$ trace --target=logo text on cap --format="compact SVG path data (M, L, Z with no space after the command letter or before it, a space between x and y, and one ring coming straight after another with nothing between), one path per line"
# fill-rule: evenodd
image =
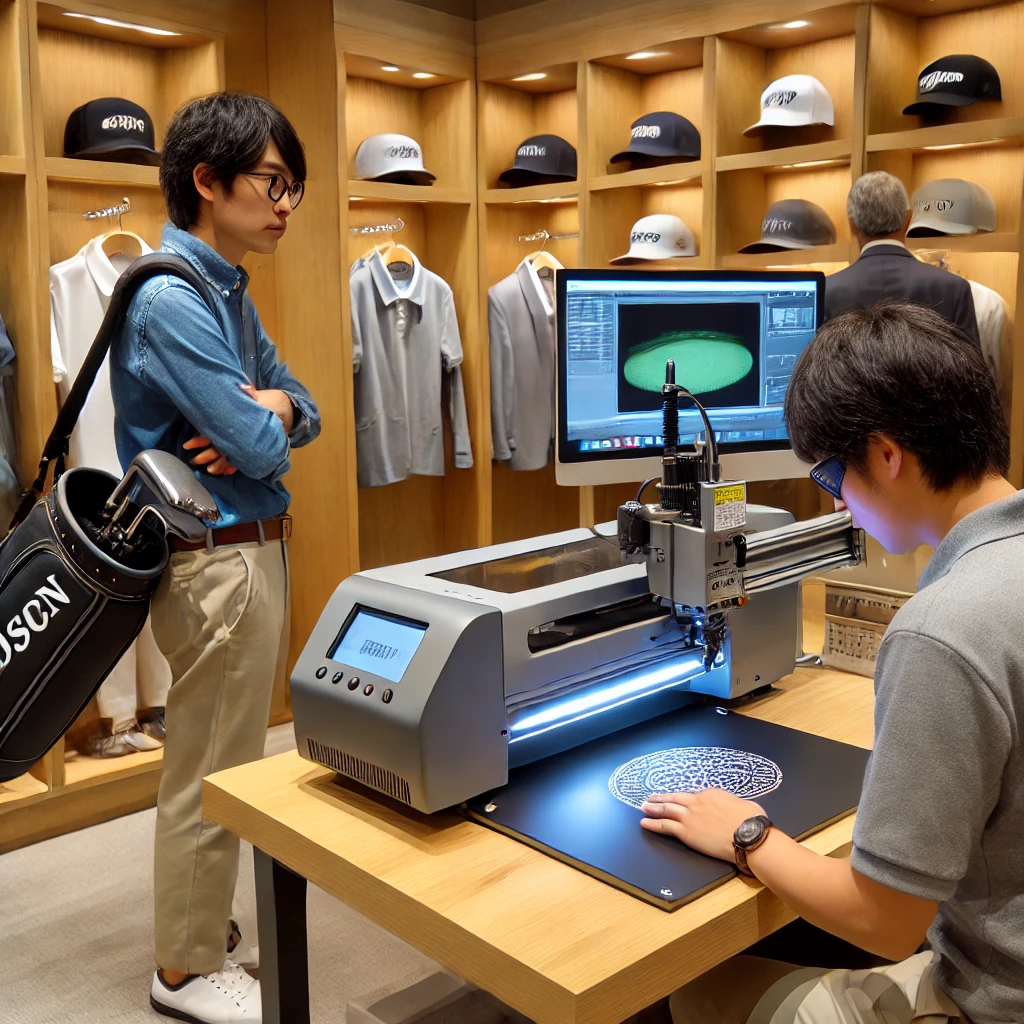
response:
M630 244L643 243L656 243L660 241L662 236L657 232L641 232L635 231L631 233Z
M762 103L764 108L789 106L797 97L797 90L779 90L767 95Z
M934 89L940 84L958 83L964 81L964 75L960 72L936 70L924 76L919 79L919 91L923 93Z
M942 213L946 212L953 208L954 204L954 200L950 199L932 199L919 200L915 204L915 212L930 212L934 203L935 211Z
M123 114L121 115L116 115L105 118L101 121L101 128L105 130L114 130L118 129L134 131L146 131L146 122L141 118Z
M658 125L637 125L632 128L631 132L632 138L659 138L661 134L661 127Z
M420 152L417 147L406 144L392 145L387 151L388 156L395 159L420 159Z
M779 233L789 233L793 231L794 225L794 221L777 217L766 217L762 223L762 234L765 235Z
M522 157L542 157L546 155L546 146L531 144L529 145L521 145L517 151L517 156Z

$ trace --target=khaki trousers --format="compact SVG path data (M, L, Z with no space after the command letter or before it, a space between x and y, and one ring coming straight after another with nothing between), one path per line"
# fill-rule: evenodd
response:
M173 555L152 604L153 635L171 667L172 681L166 704L167 737L158 796L154 870L156 962L160 968L196 974L220 971L225 960L227 928L238 870L239 839L227 830L202 819L201 780L208 774L262 757L287 603L287 554L283 541L263 545L249 544Z
M801 968L778 961L742 955L730 959L674 993L669 1000L673 1024L950 1024L967 1020L940 987L935 974L936 955L929 950L889 966L856 971Z

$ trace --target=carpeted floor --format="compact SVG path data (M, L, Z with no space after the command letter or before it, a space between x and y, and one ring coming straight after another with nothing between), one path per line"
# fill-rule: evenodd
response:
M50 840L0 856L0 1024L152 1024L166 1019L150 1010L148 996L152 973L152 841L155 811L149 810ZM433 962L312 885L308 905L312 1024L334 1024L344 1021L347 1002L374 993L394 992L437 969ZM244 842L235 911L245 935L256 935L251 850ZM291 726L280 726L268 735L268 754L287 748L292 742Z

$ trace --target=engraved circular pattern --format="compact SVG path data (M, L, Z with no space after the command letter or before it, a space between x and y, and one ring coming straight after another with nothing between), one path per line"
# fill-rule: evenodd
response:
M734 749L718 747L692 747L661 750L635 758L618 767L609 779L609 791L619 800L638 809L651 795L681 792L698 792L713 788L722 789L744 799L755 799L778 788L784 777L778 765L764 756Z

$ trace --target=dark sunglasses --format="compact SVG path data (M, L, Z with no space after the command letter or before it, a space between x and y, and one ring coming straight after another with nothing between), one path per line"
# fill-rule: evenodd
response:
M845 473L846 465L846 459L837 455L825 459L814 465L810 471L810 477L818 486L837 499L842 500L841 487Z

